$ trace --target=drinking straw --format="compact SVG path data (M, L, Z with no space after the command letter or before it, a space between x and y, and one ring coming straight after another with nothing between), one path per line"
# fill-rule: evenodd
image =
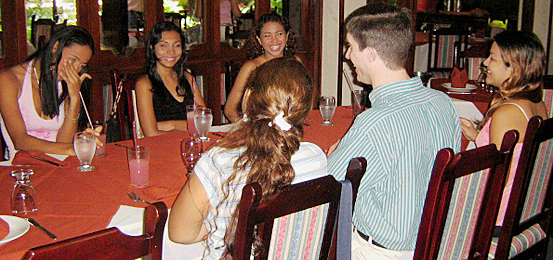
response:
M136 125L136 121L133 120L132 124L133 140L133 146L136 148L138 146L137 143ZM138 149L134 149L136 150Z
M354 96L354 102L359 106L361 106L360 101L358 96L353 89L352 84L347 73L344 71L342 71L344 76L345 76L347 84L350 90Z
M85 103L81 93L79 90L79 95L85 111L88 121L89 124L92 129L94 128L88 111L87 108L86 103Z

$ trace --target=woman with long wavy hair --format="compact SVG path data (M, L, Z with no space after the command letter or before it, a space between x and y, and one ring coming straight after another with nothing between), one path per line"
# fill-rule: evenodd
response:
M545 71L545 54L544 49L538 37L531 32L515 31L505 31L496 35L490 51L490 56L483 62L487 69L486 83L498 88L484 119L475 128L469 120L461 118L463 132L465 136L479 147L492 143L500 146L504 133L512 129L517 130L520 135L519 142L515 147L509 176L503 192L503 196L496 225L501 226L503 222L505 212L522 147L528 121L535 116L547 117L547 109L542 100L543 90L542 84Z
M138 112L140 123L145 136L154 136L163 134L167 132L187 130L187 120L186 106L195 104L205 106L203 99L193 76L187 72L184 64L186 59L185 38L181 29L171 22L164 21L155 25L150 32L146 48L146 73L136 81L136 93Z
M318 146L307 142L301 142L303 135L303 123L311 110L313 94L312 81L303 65L293 58L276 58L262 65L254 71L247 84L243 104L245 117L238 121L234 129L212 146L201 158L195 167L193 173L174 204L169 219L169 236L173 241L181 243L193 243L206 240L204 259L221 259L232 253L232 244L236 222L235 210L240 198L242 187L248 183L257 182L261 185L263 192L262 198L266 199L277 193L281 188L292 183L300 182L326 175L326 156Z

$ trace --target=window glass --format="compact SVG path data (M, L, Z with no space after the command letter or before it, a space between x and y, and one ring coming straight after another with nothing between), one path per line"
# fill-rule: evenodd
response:
M26 17L28 45L29 54L33 52L44 45L50 38L54 30L67 25L76 25L77 21L76 0L26 0Z
M200 44L205 42L203 23L205 0L163 0L164 4L165 20L171 21L181 28L185 34L187 43L186 44L188 50L193 44Z
M135 49L145 46L145 35L144 4L144 0L129 0L125 1L117 0L98 0L101 32L101 50L111 50L119 56L129 56L133 54Z

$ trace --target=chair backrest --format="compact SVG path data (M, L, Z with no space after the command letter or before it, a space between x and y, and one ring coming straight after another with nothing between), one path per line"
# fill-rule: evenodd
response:
M116 110L115 111L119 126L119 134L121 140L133 139L133 122L135 122L135 104L133 96L133 91L134 91L137 79L143 74L143 68L138 69L130 69L125 71L121 71L118 69L111 69L110 74L114 99ZM136 127L139 128L140 124L136 123ZM120 92L120 97L118 98L118 92Z
M27 251L22 260L61 260L78 259L82 260L89 259L126 259L130 260L149 255L152 260L161 260L162 248L163 232L167 217L167 206L162 202L157 202L146 207L144 219L144 234L140 236L128 236L122 233L116 228L110 228L77 237L54 243L34 248Z
M492 41L484 41L482 42L476 42L472 44L464 51L460 55L460 59L462 64L464 64L464 67L467 71L469 80L477 80L479 75L481 71L480 69L483 65L483 61L489 56L489 52L491 47Z
M468 44L468 32L462 29L441 27L443 28L436 28L429 33L429 39L428 60L427 71L436 73L440 77L448 77L455 66L459 67L460 63L460 53L464 51ZM436 25L436 27L440 27L440 25Z
M487 255L500 203L503 187L507 176L514 147L518 140L518 132L511 130L505 134L500 150L493 144L462 152L455 155L452 149L448 148L443 149L438 152L430 181L416 244L414 259L484 259Z
M254 234L257 233L261 239L262 251L254 259L267 259L272 232L275 219L322 205L328 204L323 234L312 234L314 239L320 238L321 244L318 259L336 258L329 255L331 250L335 252L336 244L333 239L337 233L337 219L342 185L331 176L327 176L288 186L272 199L260 203L262 191L258 183L247 184L243 189L241 200L239 206L239 214L234 245L233 259L250 260L252 245L255 239ZM361 157L351 159L346 177L352 184L353 196L353 204L355 201L360 181L366 169L366 160ZM303 249L296 248L296 252ZM352 228L349 226L341 228ZM317 256L312 254L311 258Z
M540 253L545 256L547 252L547 241L553 210L553 190L551 177L553 166L553 119L544 120L537 116L530 119L526 131L524 140L505 215L505 219L501 228L498 240L493 242L491 251L495 254L495 259L507 259L521 253L530 254ZM519 245L513 245L514 240L525 241ZM523 257L529 259L529 255Z

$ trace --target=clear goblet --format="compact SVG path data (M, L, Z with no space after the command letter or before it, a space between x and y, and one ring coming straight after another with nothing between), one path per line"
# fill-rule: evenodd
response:
M208 108L203 107L199 108L196 108L194 115L194 123L199 135L202 142L206 142L210 140L208 136L209 131L212 124L213 118L212 111Z
M201 156L203 152L203 148L202 141L198 138L198 134L189 138L182 139L180 148L181 152L181 157L187 169L188 173L187 175L191 173L194 167Z
M74 135L73 145L74 143L74 149L77 156L81 164L77 169L82 172L92 171L96 168L90 164L94 156L96 149L96 139L94 134L89 132L79 132Z
M336 102L334 97L330 96L322 96L319 100L319 107L321 115L322 115L323 121L320 125L327 126L332 126L333 124L331 120L335 112L336 106Z

